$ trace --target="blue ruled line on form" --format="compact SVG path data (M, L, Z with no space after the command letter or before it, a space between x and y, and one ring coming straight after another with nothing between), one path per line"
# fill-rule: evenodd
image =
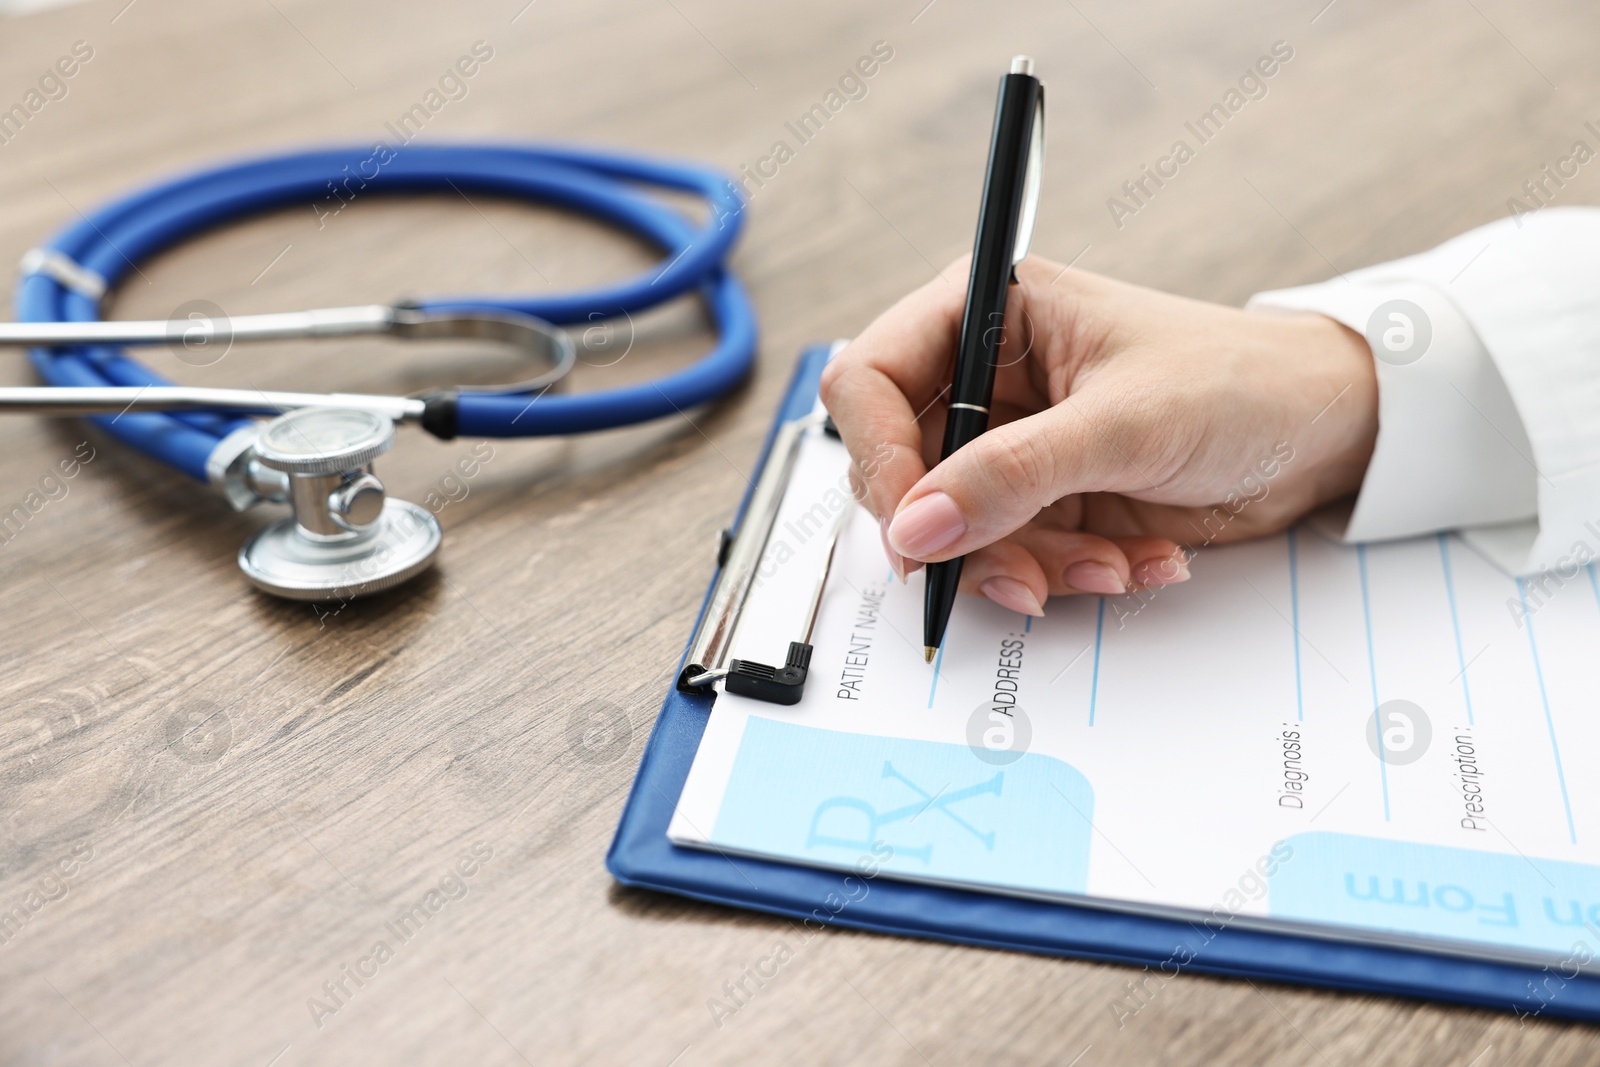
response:
M1098 681L1105 609L1105 598L1101 597L1098 601L1092 676L1089 710L1089 726L1094 726L1097 701Z
M1286 532L1291 593L1291 626L1293 633L1295 680L1297 707L1297 721L1304 722L1300 627L1299 621L1298 559L1295 528L1291 526Z
M1379 707L1369 589L1366 546L1358 543L1357 554L1369 666L1369 676L1371 684L1371 705L1375 717ZM1377 743L1376 748L1380 765L1380 772L1385 822L1390 821L1390 805L1387 784L1387 766L1382 721L1375 719Z
M1531 614L1528 608L1525 584L1521 578L1516 578L1516 585L1522 609L1522 621L1527 630L1530 650L1539 690L1569 831L1569 839L1574 845L1576 841L1575 826L1566 784L1558 739L1555 730Z
M1459 667L1459 675L1463 690L1467 719L1469 726L1475 725L1474 713L1463 648L1455 590L1449 552L1447 535L1439 532L1437 539L1449 606Z

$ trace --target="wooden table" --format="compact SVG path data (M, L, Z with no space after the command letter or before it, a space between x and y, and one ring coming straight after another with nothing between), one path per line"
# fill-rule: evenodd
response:
M1600 1056L1590 1029L1485 1012L1182 975L1119 1027L1114 1010L1138 971L843 932L799 940L789 923L616 888L601 863L654 715L711 572L715 531L728 520L799 346L852 332L969 246L996 75L1014 51L1032 52L1050 89L1050 159L1035 251L1084 267L1222 302L1418 250L1504 213L1523 182L1584 138L1600 87L1592 55L1600 10L1583 0L1283 3L928 2L762 5L690 0L320 4L307 1L98 0L0 21L0 105L10 107L80 40L93 55L0 149L0 257L12 261L40 237L129 186L212 158L312 141L376 141L481 40L493 54L427 121L421 137L575 138L765 170L737 262L762 316L762 362L750 385L728 403L643 428L578 440L497 443L471 479L456 472L473 447L406 432L382 469L399 496L439 499L448 544L435 576L327 615L250 592L233 564L238 544L265 516L235 514L196 486L75 422L0 420L0 512L21 501L85 441L93 456L0 547L3 720L0 908L27 915L0 945L0 1059L26 1064L673 1063L1590 1063ZM566 289L622 275L650 261L634 243L553 213L478 199L308 204L220 232L131 271L110 313L161 318L196 296L238 313L452 292ZM157 352L154 365L186 383L401 391L507 367L359 343L330 350L287 344L238 350L203 368ZM645 316L620 364L581 368L578 388L641 378L693 358L709 337L697 307ZM1163 156L1277 41L1293 55L1165 185L1131 201L1121 187ZM778 979L719 1027L706 1002L782 939L797 949ZM893 55L805 144L788 128L879 43ZM386 927L433 891L443 906L403 941ZM362 985L345 977L381 938L399 946ZM1596 168L1586 168L1557 198L1594 201ZM19 359L4 381L30 381Z

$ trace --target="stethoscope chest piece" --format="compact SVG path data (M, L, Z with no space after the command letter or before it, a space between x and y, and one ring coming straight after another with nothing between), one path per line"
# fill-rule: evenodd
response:
M295 514L259 530L242 546L237 560L246 577L259 588L281 597L312 601L345 600L388 589L423 571L433 562L443 536L434 514L420 505L388 497L371 463L392 445L395 427L390 419L376 412L337 408L302 408L271 420L256 433L245 458L249 484L264 498L288 501Z

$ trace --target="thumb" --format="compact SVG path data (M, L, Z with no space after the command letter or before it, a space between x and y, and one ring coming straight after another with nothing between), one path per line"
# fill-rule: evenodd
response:
M995 427L955 452L919 480L901 500L887 531L891 546L903 556L931 563L964 555L1007 536L1032 520L1041 509L1070 494L1116 489L1126 482L1145 483L1132 461L1135 432L1130 414L1107 410L1079 394L1034 415Z

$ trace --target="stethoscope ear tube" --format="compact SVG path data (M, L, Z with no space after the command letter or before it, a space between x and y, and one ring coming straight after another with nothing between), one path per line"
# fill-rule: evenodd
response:
M0 323L0 346L40 347L165 345L220 352L219 360L238 342L340 338L365 335L385 335L404 340L423 341L459 340L488 341L507 345L545 366L540 373L513 383L486 387L459 387L462 391L524 393L546 389L565 377L576 363L576 349L569 335L547 322L515 311L474 307L425 309L408 304L370 305L217 318L213 317L143 321L113 320Z
M217 443L247 424L237 413L280 410L256 393L253 402L206 402L142 366L114 343L158 342L169 337L127 337L97 321L100 296L143 259L210 228L271 210L321 203L335 185L350 191L350 175L360 174L358 195L429 193L487 195L555 204L629 230L663 250L662 264L620 283L585 292L530 296L441 298L388 309L394 317L385 328L399 336L478 330L487 339L510 341L519 316L559 325L598 322L634 313L691 292L701 295L719 329L717 345L691 367L647 383L583 394L559 394L552 388L575 358L570 339L543 376L490 391L444 390L419 398L370 398L409 402L399 418L416 420L438 436L514 437L588 432L666 416L707 402L737 386L752 366L756 341L754 315L742 287L723 264L741 226L743 206L731 181L714 171L697 166L562 147L496 144L447 146L409 145L380 159L370 147L325 149L263 158L211 168L148 188L83 217L29 256L15 299L19 324L85 328L92 343L65 347L34 348L29 356L46 383L57 388L168 390L96 419L105 431L202 481ZM711 209L698 227L669 206L638 191L640 183L700 195ZM257 318L285 320L321 313L301 312ZM292 336L331 336L338 330L304 331ZM53 404L58 413L72 409L64 396ZM161 413L153 410L163 395L173 403Z
M507 345L544 367L539 373L513 383L440 391L433 407L448 404L449 415L428 417L423 399L395 396L268 392L263 390L164 386L45 387L0 388L0 413L30 413L62 416L159 412L274 414L305 407L345 407L381 413L395 421L421 421L425 429L448 426L453 437L455 396L460 392L530 396L554 389L576 364L576 346L565 330L518 312L469 309L423 311L415 307L376 305L237 317L205 326L205 344L227 352L235 342L340 337L377 334L418 341L462 340L491 341ZM189 321L117 321L0 323L0 345L50 346L188 344L195 325Z

